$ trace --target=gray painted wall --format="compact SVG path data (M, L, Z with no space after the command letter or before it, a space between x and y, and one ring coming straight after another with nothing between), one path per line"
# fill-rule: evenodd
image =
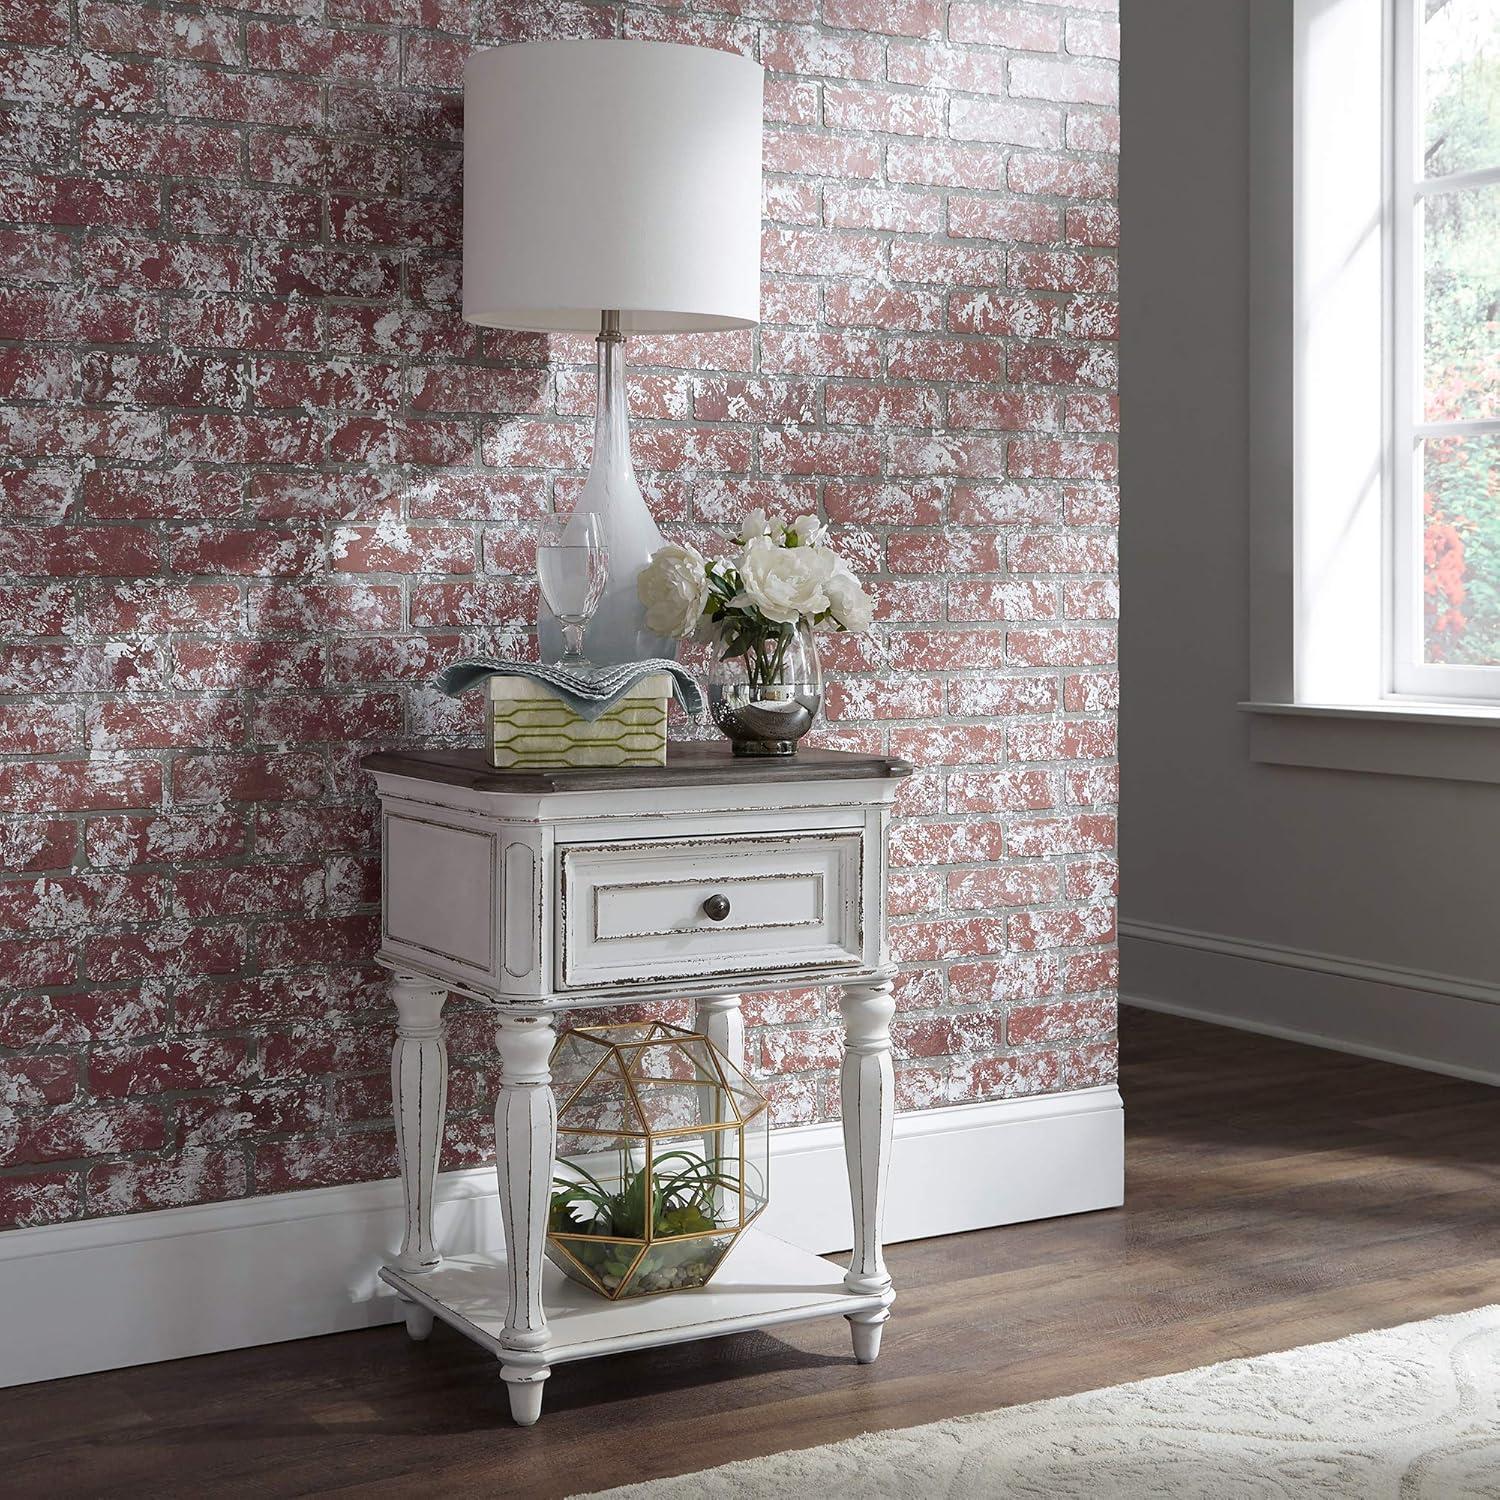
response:
M1264 1029L1310 1034L1349 1047L1500 1078L1500 786L1259 764L1248 756L1248 721L1235 704L1249 696L1248 473L1251 438L1247 421L1251 230L1247 206L1250 84L1247 26L1252 0L1122 0L1122 668L1122 990L1127 997ZM1145 940L1137 924L1163 924L1225 942ZM1312 961L1286 949L1357 960L1374 971Z

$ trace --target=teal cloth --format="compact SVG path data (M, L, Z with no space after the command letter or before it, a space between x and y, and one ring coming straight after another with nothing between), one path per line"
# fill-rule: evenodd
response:
M695 677L673 660L652 659L595 668L582 672L556 665L523 662L497 658L464 658L448 666L436 679L437 686L446 694L457 697L495 676L521 677L544 685L585 721L594 722L645 677L663 673L671 675L675 699L689 716L697 718L704 712L704 697Z

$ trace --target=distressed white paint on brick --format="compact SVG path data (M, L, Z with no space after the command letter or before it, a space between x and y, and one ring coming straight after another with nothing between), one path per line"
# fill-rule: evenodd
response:
M453 62L491 37L404 26L410 81L394 80L398 28L252 26L260 52L247 58L238 12L107 14L76 3L16 20L8 69L13 191L0 209L0 442L0 872L0 910L25 914L0 932L0 1071L19 1082L1 1109L18 1170L0 1180L0 1226L379 1177L393 1170L370 899L376 825L357 759L373 742L478 743L478 717L426 685L432 663L466 651L529 651L531 523L577 493L588 445L589 342L475 331L457 317L459 121ZM1113 842L1114 651L1107 543L1114 526L1115 249L1112 31L1034 4L945 7L845 0L818 21L740 20L699 5L629 16L600 0L537 19L560 35L631 31L753 50L768 67L768 122L787 171L769 175L759 332L636 341L638 460L663 529L713 548L720 528L754 505L821 511L871 582L882 616L870 639L825 641L831 707L822 742L914 754L922 763L896 809L901 1013L932 1024L897 1031L895 1088L903 1108L1053 1089L1110 1070L1108 1036L1005 1041L1009 1006L1071 1004L1078 976L1109 974L1108 907L1100 856ZM836 1073L802 1033L837 1025L825 1002L793 997L756 1013L750 1054L789 1122L834 1117ZM488 1037L457 1002L452 1007L455 1159L481 1160L493 1091ZM947 879L1005 858L1056 871L1055 904L959 911ZM159 1049L122 1100L97 1097L95 1065L122 1043ZM212 915L147 890L221 875L226 907ZM201 1072L205 1036L243 1047L243 1077ZM179 1119L184 1095L221 1107L212 1141ZM285 1094L316 1088L323 1110L288 1116ZM1056 964L1014 947L1044 936ZM287 865L297 878L243 879Z

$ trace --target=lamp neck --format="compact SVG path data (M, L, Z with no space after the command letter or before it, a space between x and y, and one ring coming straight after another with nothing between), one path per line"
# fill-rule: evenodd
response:
M593 460L596 465L607 462L612 466L630 470L631 460L625 367L624 336L620 331L618 311L605 311L601 318L601 329L596 341L597 364L596 428Z

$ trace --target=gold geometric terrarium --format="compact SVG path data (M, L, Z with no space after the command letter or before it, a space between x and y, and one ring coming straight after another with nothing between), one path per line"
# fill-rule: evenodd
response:
M766 1203L770 1116L768 1101L705 1036L655 1021L565 1030L554 1050L550 1068L559 1101L557 1163L551 1194L546 1255L567 1275L612 1299L703 1286Z

